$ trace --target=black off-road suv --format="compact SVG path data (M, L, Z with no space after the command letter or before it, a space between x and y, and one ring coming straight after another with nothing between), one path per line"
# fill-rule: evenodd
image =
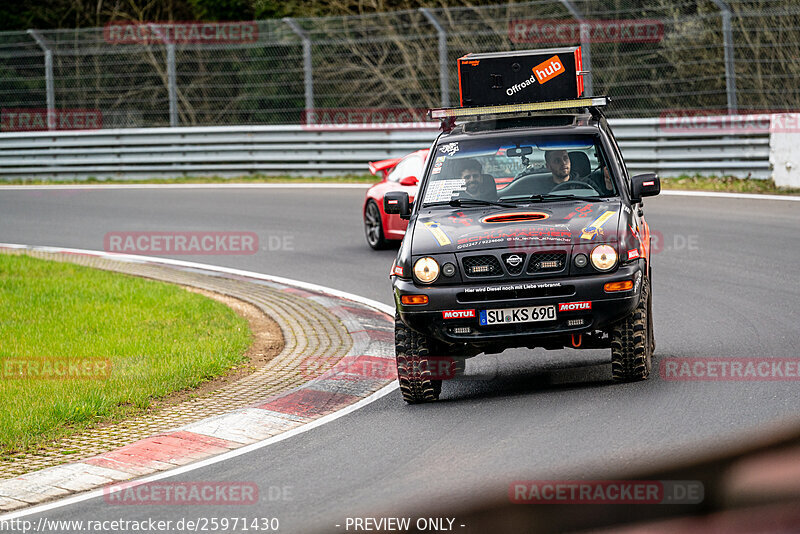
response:
M646 380L650 372L653 340L649 225L644 220L642 198L660 193L660 179L653 173L629 177L618 146L599 105L603 97L549 103L550 111L519 111L525 106L482 108L478 117L461 108L461 123L448 116L428 156L419 191L413 206L404 192L386 194L384 209L411 221L391 271L396 305L396 356L401 393L409 404L438 400L442 381L463 371L465 359L481 353L495 353L514 347L557 349L568 347L579 349L610 348L614 381Z

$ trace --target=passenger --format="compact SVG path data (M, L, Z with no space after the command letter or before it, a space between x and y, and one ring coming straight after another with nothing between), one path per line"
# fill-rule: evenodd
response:
M577 172L572 170L572 163L567 150L551 150L545 152L545 161L546 167L552 174L553 187L559 184L570 180L581 181L590 185L599 192L601 196L609 196L614 194L614 187L608 169L604 166L592 172L586 176L580 177Z

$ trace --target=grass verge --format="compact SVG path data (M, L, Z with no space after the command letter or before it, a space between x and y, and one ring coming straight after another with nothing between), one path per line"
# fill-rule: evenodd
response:
M176 391L196 387L239 363L251 341L251 334L246 321L225 305L174 285L71 264L42 260L23 255L0 254L0 365L0 454L22 451L100 422L118 420L147 408L152 400Z
M663 189L712 191L739 193L768 194L785 194L789 195L800 194L800 189L794 188L778 188L772 179L759 179L745 178L688 176L684 175L676 178L665 178L661 180Z

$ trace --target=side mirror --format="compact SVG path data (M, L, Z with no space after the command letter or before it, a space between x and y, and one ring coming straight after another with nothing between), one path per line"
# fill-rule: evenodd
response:
M632 191L632 202L637 203L644 197L658 195L660 192L660 180L656 173L646 173L633 176L631 180L632 184L631 193Z
M418 184L418 178L415 176L409 176L402 178L399 182L400 185L405 186L414 186Z
M409 197L408 193L399 191L394 191L390 192L387 192L384 197L384 211L388 214L399 214L402 219L409 219L411 211Z

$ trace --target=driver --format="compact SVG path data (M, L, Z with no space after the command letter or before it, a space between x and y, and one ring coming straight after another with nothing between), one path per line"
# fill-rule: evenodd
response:
M613 195L614 189L607 167L603 166L597 170L584 177L579 177L577 171L571 171L571 162L567 150L551 150L544 153L546 168L551 172L552 176L553 186L557 185L570 180L586 182L593 187L603 196Z
M475 159L469 158L461 161L458 176L465 181L465 197L486 200L497 200L496 186L490 176L483 174L481 164Z

